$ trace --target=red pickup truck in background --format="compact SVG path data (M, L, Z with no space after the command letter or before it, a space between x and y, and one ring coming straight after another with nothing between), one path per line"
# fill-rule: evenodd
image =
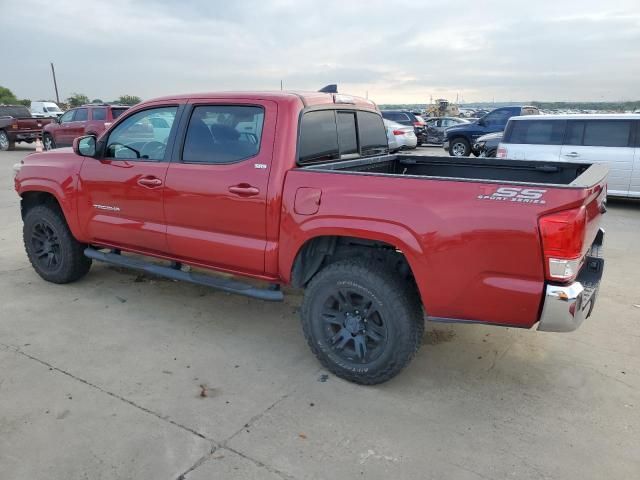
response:
M22 105L0 105L0 151L14 150L15 144L21 142L32 143L41 135L43 127L54 120L50 118L40 118L32 117L31 113L27 107Z
M43 135L43 143L45 151L60 147L71 146L75 138L85 135L99 135L124 112L129 108L128 106L101 104L88 104L67 111L53 122L49 124L44 128Z
M376 384L392 378L411 360L421 343L425 316L434 321L477 322L550 331L572 331L591 313L603 269L601 216L605 209L607 167L597 164L389 155L384 125L376 105L367 100L333 93L217 93L171 96L144 102L124 113L102 136L76 138L73 148L29 155L17 169L15 187L21 199L26 250L33 267L44 280L63 284L83 277L94 259L267 300L282 300L281 284L305 289L301 313L304 334L313 352L332 373L357 383ZM187 269L185 265L234 274L234 279Z

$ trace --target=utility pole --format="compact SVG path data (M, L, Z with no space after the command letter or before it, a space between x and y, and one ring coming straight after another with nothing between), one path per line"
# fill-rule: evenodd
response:
M55 71L54 66L55 65L51 62L50 64L51 68L54 85L56 96L56 103L60 104L58 89L57 84Z
M281 79L280 84L281 92L283 89L283 79L282 81Z

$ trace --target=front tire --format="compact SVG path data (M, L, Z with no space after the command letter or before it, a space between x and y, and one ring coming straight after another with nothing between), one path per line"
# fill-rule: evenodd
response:
M351 259L330 264L314 276L305 292L301 312L304 335L312 351L323 365L336 375L354 383L370 385L382 383L394 377L411 361L420 346L424 329L423 313L417 294L399 274L374 261L362 259Z
M50 134L46 133L43 136L43 147L45 151L49 151L55 149L56 147L55 142Z
M29 210L24 218L23 235L25 248L30 262L37 273L46 281L61 284L73 282L83 277L89 271L92 261L84 255L85 245L76 240L69 229L62 213L58 207L46 205L38 205Z
M470 155L471 149L469 142L463 138L455 138L450 142L449 151L450 156L461 157L465 157Z

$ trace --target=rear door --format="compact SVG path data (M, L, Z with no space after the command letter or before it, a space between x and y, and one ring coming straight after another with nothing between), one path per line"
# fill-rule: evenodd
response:
M166 177L165 206L168 245L173 256L226 270L261 275L265 270L264 264L266 245L266 204L268 180L271 167L278 105L273 101L251 100L232 100L191 101L181 128L181 140L177 145Z
M595 119L591 120L572 120L568 121L564 144L561 150L560 160L592 163L599 162L607 164L609 168L608 185L608 193L617 196L628 196L630 187L634 162L635 149L632 143L632 120L622 120Z

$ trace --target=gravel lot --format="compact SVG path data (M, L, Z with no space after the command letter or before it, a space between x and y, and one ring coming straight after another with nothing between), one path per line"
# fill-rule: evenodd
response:
M13 480L60 479L281 479L401 479L625 479L640 478L640 240L640 202L611 202L605 218L607 268L595 313L576 333L556 334L474 325L428 324L423 347L409 368L391 382L373 388L349 384L322 370L302 339L297 310L301 297L293 291L282 304L265 303L188 284L150 278L97 263L82 281L64 287L43 282L32 270L23 251L18 197L13 190L11 166L33 149L19 146L16 152L0 152L0 477ZM442 148L426 147L422 152L440 154Z

